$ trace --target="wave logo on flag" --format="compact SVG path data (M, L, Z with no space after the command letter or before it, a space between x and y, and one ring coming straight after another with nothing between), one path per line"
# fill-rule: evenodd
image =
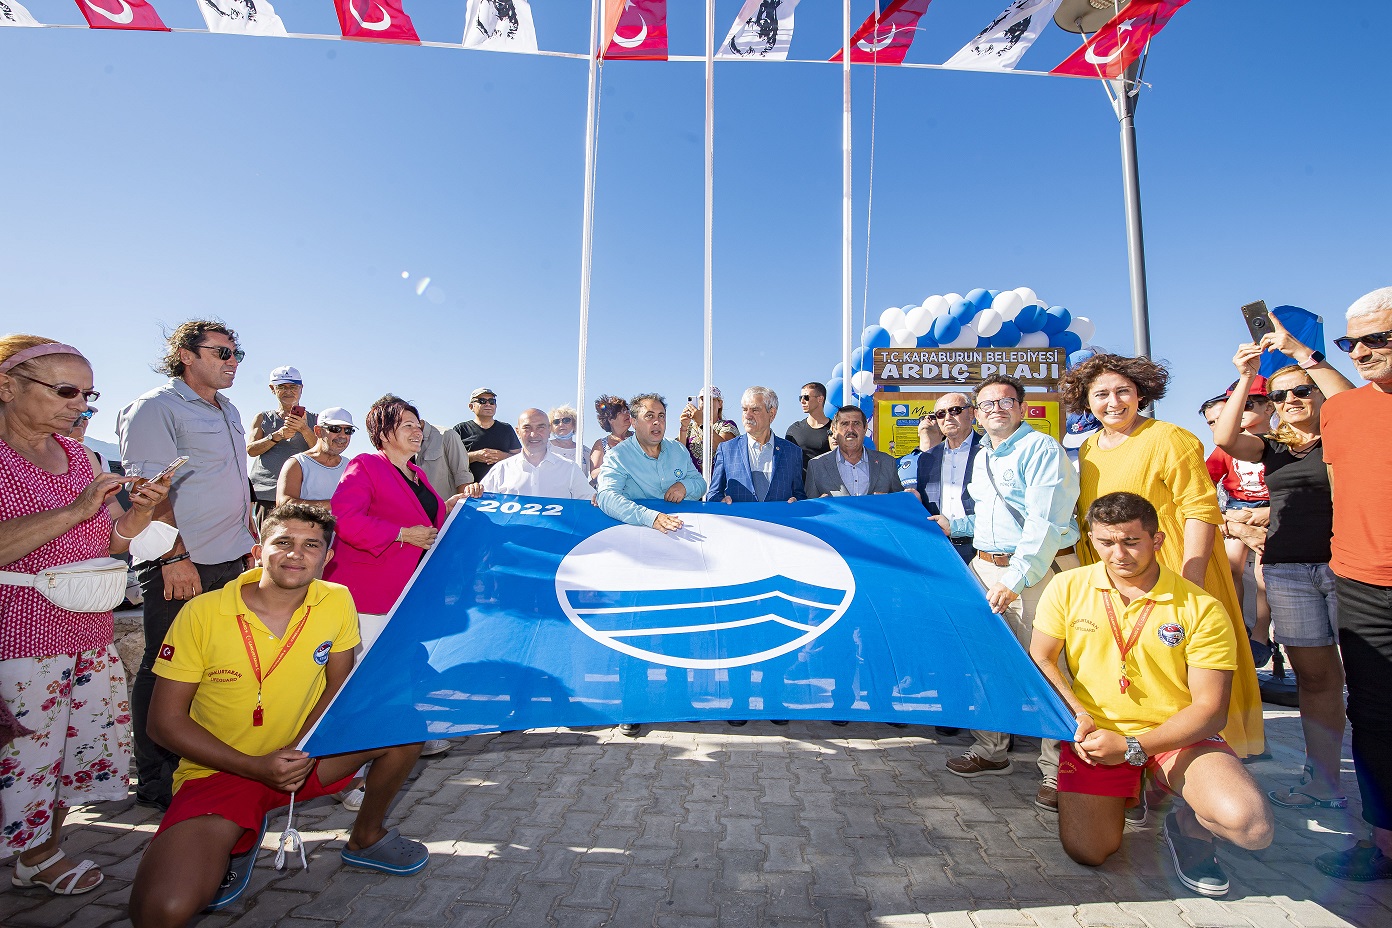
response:
M1189 0L1135 0L1103 26L1072 55L1049 72L1055 74L1118 79L1140 56L1152 38L1164 28L1172 17Z
M537 52L538 46L531 8L527 0L469 0L466 15L466 30L463 40L464 47L516 52Z
M271 36L287 36L287 30L269 0L199 0L198 5L209 31L214 33Z
M0 0L0 26L36 27L41 25L26 8L14 0Z
M621 59L638 60L666 60L668 56L667 0L609 0L606 10L605 33L609 37L601 57L607 60Z
M419 38L410 17L405 13L400 0L335 0L342 36L348 39L410 43L419 43Z
M619 652L667 666L701 669L737 667L757 663L800 648L826 633L844 615L855 595L855 579L845 559L821 539L789 526L709 513L684 514L684 528L663 536L656 552L650 528L625 525L614 526L584 539L563 558L556 576L556 593L562 609L575 627L594 641ZM701 578L701 585L691 585L691 578Z
M170 31L150 4L144 0L75 0L91 29L119 29L153 31Z
M794 27L794 13L798 0L746 0L723 44L716 53L717 58L758 58L770 60L787 60Z
M918 31L918 22L927 9L931 0L895 0L882 12L872 13L852 36L851 62L901 65ZM832 57L831 61L842 61L843 48Z

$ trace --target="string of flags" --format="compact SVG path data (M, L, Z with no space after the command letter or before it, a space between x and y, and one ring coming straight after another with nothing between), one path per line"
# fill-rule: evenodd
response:
M1049 74L1115 80L1142 55L1149 43L1188 0L1132 0ZM1062 0L1012 0L1005 9L941 67L1006 72L1014 69L1054 14ZM669 60L667 0L605 0L600 56L606 60ZM723 43L716 49L716 58L788 61L794 32L794 15L800 0L745 0ZM466 0L465 27L459 47L518 53L541 54L529 0ZM852 35L849 53L852 63L902 66L931 0L893 0L871 14ZM403 0L333 0L343 39L422 45ZM293 37L270 0L194 0L210 33ZM74 0L90 29L170 32L150 0ZM44 26L17 0L0 0L0 26L35 27ZM841 61L847 50L842 47L828 61ZM162 4L191 0L159 0Z

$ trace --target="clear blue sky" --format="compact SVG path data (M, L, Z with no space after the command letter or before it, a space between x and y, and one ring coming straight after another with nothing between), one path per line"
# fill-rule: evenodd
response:
M102 399L91 437L111 440L118 408L159 382L160 324L217 314L238 330L249 355L231 395L246 417L271 404L266 373L288 362L305 372L310 409L343 404L359 415L384 391L402 394L443 425L465 418L468 391L483 384L499 392L502 414L574 400L586 71L584 61L369 44L202 35L0 29L0 129L6 178L0 186L0 327L73 341L93 358ZM1237 308L1252 298L1304 306L1324 315L1330 337L1343 333L1342 311L1362 292L1392 283L1392 134L1381 40L1392 31L1392 7L1372 0L1319 5L1193 0L1154 44L1138 119L1155 356L1171 360L1176 384L1161 413L1208 436L1194 407L1234 378L1229 359L1245 332ZM1024 286L1097 322L1097 344L1129 352L1131 333L1116 121L1096 82L885 68L879 74L869 315L946 291ZM733 64L717 67L715 379L730 397L752 382L773 386L783 399L779 430L797 418L797 387L827 377L840 352L840 72L828 64ZM593 396L658 389L678 404L701 386L702 65L620 62L605 66L586 436L594 438ZM937 0L908 60L940 63L998 13L1005 0ZM857 320L859 324L871 127L871 69L855 69ZM588 35L588 1L533 0L542 48L581 51ZM808 0L799 7L793 58L825 59L839 47L839 4ZM459 41L465 0L406 0L423 39ZM278 0L276 7L292 31L338 34L331 0ZM701 53L702 3L672 0L673 53ZM1021 67L1047 71L1079 43L1051 25ZM169 26L202 27L194 0L153 0ZM81 22L72 0L27 0L44 22ZM722 37L740 0L718 0ZM874 3L854 0L857 25Z

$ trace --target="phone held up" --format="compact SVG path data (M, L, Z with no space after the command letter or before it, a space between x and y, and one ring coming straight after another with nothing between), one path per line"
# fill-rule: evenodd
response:
M291 410L292 415L302 418L306 416L306 408L302 405L294 405Z
M179 456L156 475L150 478L138 478L130 486L130 492L135 492L144 484L148 482L157 482L173 475L176 471L191 459L187 456Z
M1274 331L1267 306L1264 301L1260 300L1242 306L1241 311L1253 341L1258 344L1264 336Z

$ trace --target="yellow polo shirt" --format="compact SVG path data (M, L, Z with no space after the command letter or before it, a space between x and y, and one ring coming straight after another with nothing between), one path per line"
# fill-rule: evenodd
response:
M1064 642L1064 651L1073 680L1073 692L1100 727L1133 737L1150 730L1193 702L1187 681L1188 667L1232 671L1236 669L1237 643L1232 623L1220 603L1195 585L1165 567L1151 592L1125 606L1109 580L1104 564L1098 563L1057 574L1045 590L1035 612L1034 628ZM1103 593L1109 590L1124 642L1128 639L1147 602L1156 604L1126 661L1128 688L1124 694L1120 690L1121 658L1109 621Z
M193 598L181 609L162 645L153 669L158 676L178 682L199 684L190 707L190 717L228 745L245 754L257 756L290 746L326 687L325 667L330 653L348 651L359 643L358 615L349 590L341 585L315 579L309 586L304 605L292 616L286 635L308 614L303 630L273 673L266 675L284 644L242 601L242 585L258 583L262 568L253 568L223 588ZM236 617L241 614L252 632L262 671L263 726L253 726L253 713L257 700L257 682ZM176 792L186 780L210 776L214 770L184 758L175 773L173 787Z

